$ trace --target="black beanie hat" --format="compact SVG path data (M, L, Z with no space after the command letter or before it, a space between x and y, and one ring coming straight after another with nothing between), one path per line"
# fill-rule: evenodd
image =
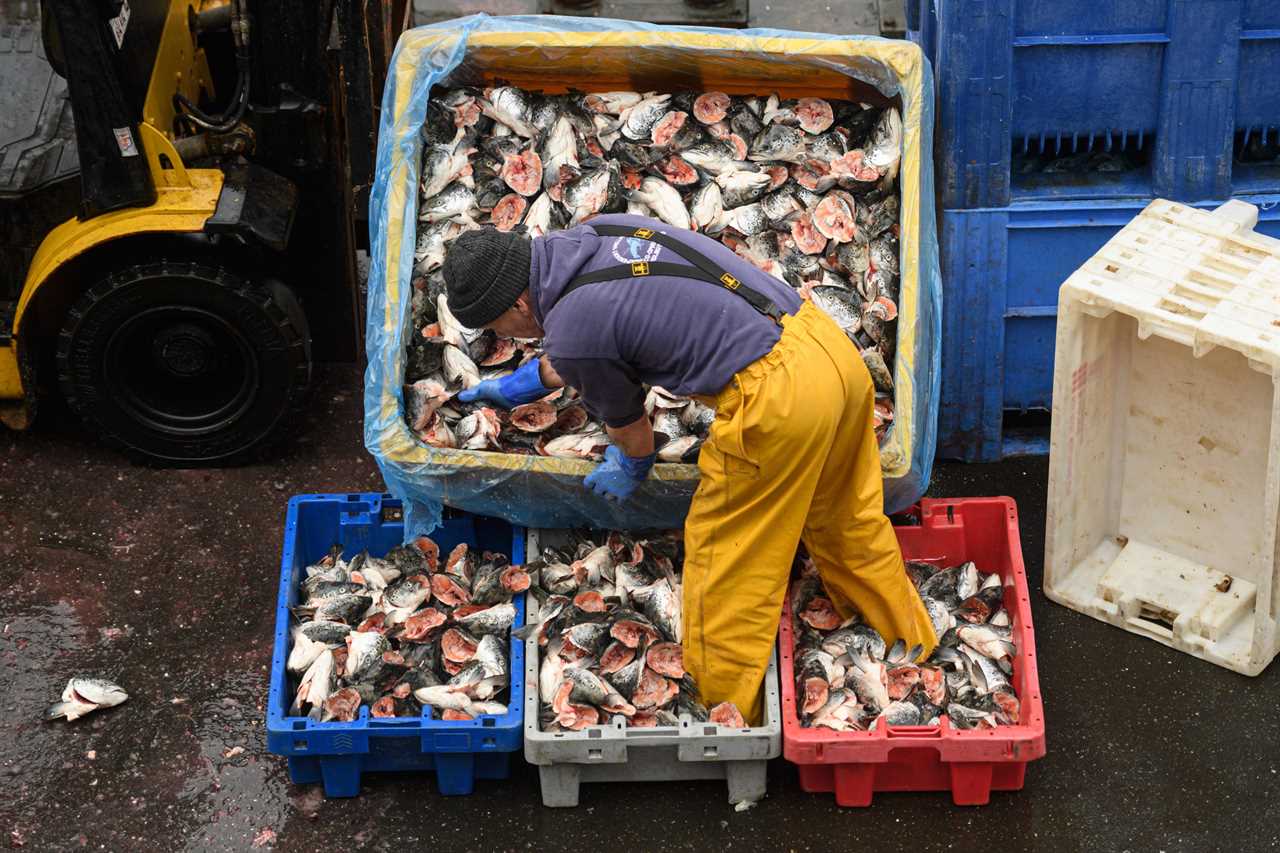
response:
M447 301L450 310L461 324L469 328L478 328L490 323L514 305L517 299L529 285L531 254L531 241L524 235L502 232L490 227L466 231L453 240L447 251L442 270L447 290Z

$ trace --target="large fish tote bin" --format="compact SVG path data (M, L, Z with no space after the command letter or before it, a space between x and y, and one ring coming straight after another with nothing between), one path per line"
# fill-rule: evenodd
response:
M992 791L1016 791L1023 787L1027 763L1045 755L1045 722L1038 678L1029 591L1021 552L1016 504L1009 497L988 498L926 499L921 502L920 525L894 527L905 558L945 567L972 560L983 572L998 572L1004 585L1004 605L1012 617L1012 630L1017 649L1011 681L1021 702L1021 723L987 730L955 730L944 714L939 726L877 727L877 731L839 732L823 728L801 728L797 711L792 617L789 594L780 625L784 757L798 767L801 788L808 792L833 792L840 806L869 806L876 791L950 791L956 805L986 805Z
M1059 297L1045 559L1045 592L1052 600L1141 636L1249 676L1260 673L1278 653L1277 529L1280 500L1280 240L1256 233L1258 210L1236 199L1212 213L1157 199L1063 284Z
M510 756L521 748L524 683L524 644L513 636L510 642L511 696L506 714L467 721L436 720L428 707L419 718L371 718L365 705L354 722L321 722L287 715L292 700L285 667L290 648L293 608L305 567L322 558L335 543L342 544L344 560L366 549L379 557L404 540L402 504L388 494L300 494L288 502L266 725L268 752L287 757L291 781L298 784L321 782L328 797L352 797L359 794L362 773L382 771L435 771L439 793L450 795L471 794L477 779L506 779L510 774ZM509 554L513 563L524 562L524 531L503 521L454 512L430 535L445 554L463 541L482 549ZM514 628L524 624L524 599L516 596Z
M605 724L574 732L542 732L539 725L539 670L541 659L536 635L525 641L525 680L524 749L526 761L538 766L543 803L550 807L577 807L581 783L699 780L725 779L730 803L755 802L764 797L767 789L767 762L781 753L781 721L777 653L772 656L764 680L763 725L739 729L682 719L681 725L628 729L620 716ZM527 554L540 554L542 540L555 544L563 532L529 530ZM526 594L530 622L537 620L537 602L532 593Z
M370 201L371 257L366 338L369 361L365 384L365 445L378 462L389 490L405 500L409 531L427 530L445 505L535 528L672 529L682 525L699 478L696 465L661 463L624 507L603 499L580 486L595 464L586 460L434 448L420 443L404 422L403 383L411 301L424 115L435 87L505 83L546 92L629 90L721 90L728 93L837 98L900 107L903 120L900 226L901 289L894 374L895 416L880 450L887 512L898 512L912 505L927 489L934 456L941 339L941 300L932 170L933 83L930 69L918 46L905 41L766 30L715 30L563 16L495 17L477 15L405 31L396 47L384 95L375 182Z

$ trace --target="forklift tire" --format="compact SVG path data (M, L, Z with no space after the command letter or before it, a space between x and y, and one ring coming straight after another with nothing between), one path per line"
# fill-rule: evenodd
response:
M143 461L172 467L239 463L256 457L289 427L305 405L311 370L309 329L294 293L277 281L259 287L225 268L196 262L160 261L120 269L90 287L68 312L57 341L56 362L59 385L69 406L91 428Z

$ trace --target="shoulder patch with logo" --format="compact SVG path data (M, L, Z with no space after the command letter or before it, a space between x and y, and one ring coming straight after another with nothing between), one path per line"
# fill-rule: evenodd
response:
M620 263L629 265L635 262L654 262L658 257L662 248L656 243L636 237L635 236L616 238L612 246L612 255Z

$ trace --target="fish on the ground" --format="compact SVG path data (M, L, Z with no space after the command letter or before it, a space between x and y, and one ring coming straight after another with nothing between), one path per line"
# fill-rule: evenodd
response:
M730 95L723 92L610 92L550 94L502 85L486 88L446 88L431 100L424 128L412 325L405 363L405 420L420 442L439 448L598 459L608 443L598 423L581 416L572 391L557 392L531 411L499 414L496 432L452 396L482 380L502 376L541 353L541 341L516 341L462 328L437 309L445 291L441 267L450 242L464 231L484 224L537 236L584 222L599 214L626 211L711 235L762 270L781 279L834 318L856 345L878 391L873 420L878 440L883 441L894 421L894 369L900 289L898 177L903 145L903 121L897 109L812 97ZM690 436L670 434L659 452L660 462L695 462L706 430L694 430ZM575 414L550 420L548 408Z
M922 648L907 649L901 640L888 649L883 638L855 612L847 619L840 619L811 561L801 557L801 570L790 591L795 638L796 713L802 726L843 731L875 730L879 726L939 726L944 715L953 729L983 729L1017 724L1021 718L1020 702L1012 683L1013 664L1017 654L1008 613L1003 606L1004 587L998 574L982 574L972 561L943 569L926 562L906 561L907 574L920 594L940 642L926 660L919 660ZM981 608L971 602L983 595Z
M620 718L630 727L678 726L682 718L740 728L746 727L740 712L732 703L721 703L708 711L691 676L685 670L680 642L681 588L677 567L683 562L682 542L676 533L635 534L614 532L594 539L579 536L576 544L563 548L545 547L539 559L529 564L531 576L536 565L537 586L531 587L540 604L536 616L515 635L539 646L539 723L542 731L578 731Z
M436 719L472 719L485 715L506 714L506 691L509 686L509 638L518 614L512 598L528 589L531 580L523 567L511 565L508 556L458 546L442 561L439 546L428 537L419 537L377 559L364 551L344 561L340 545L305 570L294 612L303 621L295 627L286 665L292 702L288 714L323 722L355 720L366 705L373 717L419 717L428 706ZM341 610L321 610L331 600L348 602Z
M61 700L47 709L44 717L48 720L64 718L69 722L100 709L113 707L122 703L129 698L125 690L109 680L90 676L75 676L68 681L61 695Z

